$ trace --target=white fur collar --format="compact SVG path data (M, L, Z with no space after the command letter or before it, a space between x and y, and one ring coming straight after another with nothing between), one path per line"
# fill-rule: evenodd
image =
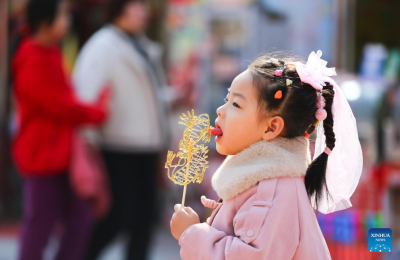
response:
M260 141L243 150L237 154L228 156L214 174L212 178L212 186L222 200L228 200L233 198L255 185L260 181L265 179L281 177L299 177L305 174L308 166L311 162L309 148L309 141L304 137L298 137L291 139L280 137L270 141Z

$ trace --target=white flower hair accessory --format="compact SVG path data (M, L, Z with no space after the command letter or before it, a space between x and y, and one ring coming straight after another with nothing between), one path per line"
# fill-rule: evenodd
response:
M306 64L299 62L295 62L297 72L302 82L310 85L318 91L322 90L328 80L328 77L337 75L335 69L336 68L326 68L327 61L321 59L322 53L321 49L317 53L313 52L309 55L308 60Z

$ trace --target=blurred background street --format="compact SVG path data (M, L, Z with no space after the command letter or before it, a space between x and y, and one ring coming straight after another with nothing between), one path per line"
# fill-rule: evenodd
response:
M171 238L170 231L164 227L158 227L154 236L150 251L149 258L151 260L170 260L179 259L179 246L177 242ZM17 234L16 226L9 225L0 232L0 260L6 260L17 259L18 242L16 234ZM123 245L126 243L122 237L116 240L103 254L99 259L101 260L116 259L123 259ZM45 260L54 258L54 251L57 246L55 242L52 240L51 245L45 254Z
M125 87L126 98L119 94L120 103L126 102L126 107L120 109L111 100L113 123L122 118L123 124L109 125L100 131L104 139L100 146L108 169L124 172L130 170L138 175L125 179L111 180L111 186L126 184L124 208L131 203L136 207L126 214L136 216L146 212L153 225L145 228L148 235L148 260L179 259L179 245L170 233L169 222L173 212L173 205L181 201L182 187L171 183L164 167L168 149L176 152L184 129L178 122L181 114L194 108L196 114L209 113L212 125L217 116L215 111L221 104L234 77L244 70L254 58L263 53L280 49L301 56L305 60L311 51L322 50L329 67L335 67L338 74L334 79L342 89L352 108L355 115L364 157L364 169L358 186L351 200L353 208L327 215L318 214L318 221L334 260L375 259L400 260L400 34L396 32L400 23L400 1L390 0L145 0L148 9L146 24L141 32L147 37L131 37L142 67L143 78L128 78L136 73L129 71L124 75L115 73L115 79L123 78L128 82L144 82L153 86L156 92L162 87L167 95L154 94L154 103L142 101L148 107L140 109L141 96ZM19 238L22 230L23 198L23 173L13 160L11 149L20 126L16 110L20 104L15 101L13 89L12 62L17 40L24 30L27 0L0 0L0 260L17 260ZM91 45L86 45L97 30L117 30L108 28L110 11L107 0L69 0L71 26L60 44L63 68L79 98L98 104L104 102L93 97L102 91L86 91L87 74L97 79L111 71L113 66L125 66L123 62L114 61L112 57L130 56L120 47L112 47L113 54L101 60L108 52L99 50L90 60L90 48L99 48L94 39ZM209 144L209 167L201 184L193 184L188 187L187 202L204 222L211 212L200 204L200 195L213 199L219 199L211 186L211 177L224 158L216 152L213 139ZM389 253L369 253L368 248L367 231L373 227L391 228L393 232L393 250ZM136 230L128 227L107 242L99 260L122 260L130 233ZM57 239L51 238L46 248L45 260L52 259L58 247ZM133 201L135 194L129 191L142 189L150 193ZM123 166L136 160L148 167ZM138 66L139 63L117 68L119 72ZM87 113L78 113L75 118L78 122ZM119 19L129 11L125 10L115 15ZM88 118L89 123L100 124L100 120ZM140 173L150 176L148 181L140 178ZM126 120L128 114L136 117L132 121ZM153 138L145 135L145 131L152 131ZM99 88L109 82L104 82L91 89ZM107 63L116 64L101 70ZM159 125L143 129L154 122ZM138 154L149 156L141 160ZM85 64L93 65L86 71ZM158 63L152 58L158 56ZM92 68L100 69L91 73ZM87 52L80 57L82 50ZM163 108L160 100L166 104ZM171 129L169 136L166 129Z

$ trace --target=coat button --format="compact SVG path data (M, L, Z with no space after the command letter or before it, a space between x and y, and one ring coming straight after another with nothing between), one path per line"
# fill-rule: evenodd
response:
M254 235L254 231L251 229L249 229L246 233L246 234L248 237L252 237Z

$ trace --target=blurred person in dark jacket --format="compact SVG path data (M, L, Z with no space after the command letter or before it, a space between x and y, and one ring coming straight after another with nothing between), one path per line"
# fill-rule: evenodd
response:
M156 185L156 175L160 154L168 148L170 137L168 117L169 103L169 89L166 85L161 61L162 51L160 45L150 40L143 34L149 19L149 8L146 1L136 0L114 0L109 2L108 10L110 23L106 25L92 36L84 46L78 57L73 74L74 83L80 98L88 102L92 102L97 99L99 94L105 85L112 85L113 92L110 108L110 118L103 126L86 131L87 140L102 150L110 182L112 201L111 210L106 218L100 221L94 228L85 259L97 259L101 252L122 230L127 235L128 241L126 251L126 259L145 259L151 237L151 228L155 219Z
M23 178L23 214L21 240L19 256L19 260L42 260L45 247L57 223L62 223L62 230L60 244L56 260L68 260L81 259L90 229L91 217L88 207L74 192L69 182L69 172L71 153L72 137L76 127L86 124L99 124L106 120L109 95L106 88L96 101L90 104L84 103L78 100L63 67L62 55L59 48L59 44L69 29L70 19L68 2L64 0L31 0L27 3L26 12L26 18L29 34L22 38L13 57L12 67L13 77L13 89L16 102L17 120L17 130L13 145L12 155L17 167Z

